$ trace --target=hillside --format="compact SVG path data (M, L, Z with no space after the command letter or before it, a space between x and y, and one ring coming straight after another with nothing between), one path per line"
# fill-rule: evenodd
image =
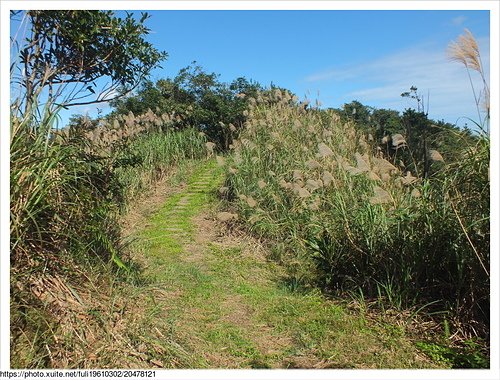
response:
M320 100L301 99L286 87L266 86L240 76L227 84L195 63L180 70L176 76L151 81L152 73L167 55L145 40L150 30L143 25L149 15L117 17L110 11L26 11L24 21L33 38L18 46L19 62L12 63L12 81L20 86L19 97L11 99L10 171L10 361L12 368L166 368L170 369L223 368L351 368L356 369L489 368L490 342L490 177L489 92L475 38L467 31L451 46L452 58L482 78L485 116L481 121L480 99L472 87L479 117L474 130L430 119L424 107L424 98L414 85L403 95L417 106L401 112L370 107L354 100L338 109L322 107ZM108 103L112 112L72 116L64 127L58 124L65 108ZM112 78L106 97L96 92L97 81Z

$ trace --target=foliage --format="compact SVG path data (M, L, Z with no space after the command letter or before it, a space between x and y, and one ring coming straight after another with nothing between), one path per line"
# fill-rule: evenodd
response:
M173 116L173 128L180 129L191 126L207 134L208 139L218 144L219 148L227 150L233 139L238 133L245 119L244 112L247 107L246 97L256 93L261 88L259 84L249 81L244 78L238 78L230 84L219 82L217 74L206 72L194 62L192 66L185 67L172 79L160 79L156 83L146 82L136 94L137 95L118 100L112 103L115 109L109 118L113 118L117 115L124 115L132 112L136 115L140 115L152 110L157 113L167 113Z
M398 111L387 109L374 109L371 114L371 120L373 124L374 130L374 134L373 136L376 141L381 141L384 137L393 135L397 133L401 133L401 119Z
M357 101L352 102L344 105L342 110L335 110L339 116L342 122L352 122L355 128L366 135L369 143L392 162L400 166L403 171L409 171L415 175L426 178L435 174L442 168L441 164L430 157L433 151L439 152L444 162L454 162L460 159L461 151L477 141L477 136L467 129L460 129L449 123L429 119L427 115L423 110L423 101L421 96L417 94L417 88L412 86L409 92L401 94L417 100L417 109L407 108L401 116L398 111L387 109L373 109Z
M286 97L279 102L257 101L252 109L244 131L235 145L234 157L227 164L227 183L229 198L233 200L252 230L281 245L275 257L288 267L289 275L306 285L318 285L329 291L352 291L360 288L367 297L380 297L397 308L436 301L435 307L451 310L472 328L486 334L489 318L489 181L488 176L489 142L486 138L465 147L455 148L460 161L447 163L439 162L440 168L429 178L402 170L398 162L402 155L381 157L382 147L370 144L366 135L358 130L352 122L344 123L335 111L308 110L292 105ZM405 144L401 136L397 143Z
M190 129L176 135L171 131L165 135L160 131L169 129L172 123L171 115L146 113L137 117L132 114L110 121L78 116L73 117L68 128L57 129L57 113L63 105L76 105L85 91L93 94L97 78L108 77L112 81L107 91L119 86L126 91L136 85L164 56L142 39L148 31L143 25L145 14L138 23L129 14L124 20L112 17L112 12L90 11L29 11L32 36L21 50L21 61L25 68L21 78L14 78L22 87L23 98L12 100L10 153L11 157L10 187L11 235L11 311L12 354L23 352L23 365L45 367L53 362L51 348L65 343L56 340L54 332L65 316L67 300L75 298L77 303L81 302L74 288L91 287L92 282L110 284L115 279L130 275L131 267L118 221L119 215L133 192L163 175L169 166L183 159L205 156L205 138ZM64 92L64 85L80 86L79 94ZM68 334L72 334L77 322L71 320Z
M144 39L150 31L143 23L149 17L147 13L143 13L139 21L135 20L132 14L127 14L125 18L116 17L113 11L71 10L60 11L48 10L32 10L26 12L25 18L29 32L25 40L16 42L19 46L18 60L13 67L17 67L20 73L14 77L15 82L23 87L23 97L15 101L17 105L16 109L29 116L31 109L40 98L46 88L46 108L53 110L58 105L69 106L104 102L122 95L138 85L166 56L166 52L160 52ZM97 81L103 77L111 81L99 91ZM93 96L92 100L82 100ZM120 87L121 93L116 95Z
M107 274L113 279L129 272L131 266L118 222L119 213L132 199L167 172L169 168L185 159L198 158L205 156L205 138L191 128L181 132L170 132L146 131L129 138L108 141L108 146L102 146L100 140L94 141L78 130L65 134L56 134L50 126L33 127L24 125L14 118L11 145L11 241L12 347L13 353L21 350L22 344L28 344L34 357L26 359L29 366L45 367L50 365L46 351L58 343L52 340L59 320L57 300L46 298L45 294L54 294L52 278L64 278L65 291L88 281L89 272L97 272L99 276Z
M481 346L473 341L469 340L464 343L463 347L451 347L448 345L429 342L417 342L416 346L420 349L434 361L438 363L442 363L454 368L470 368L483 369L489 367L489 360L481 351Z
M90 117L88 114L84 115L75 114L70 117L67 127L70 130L75 130L88 131L96 129L99 125L99 119Z
M364 105L357 100L353 100L352 102L345 104L344 103L342 115L344 120L349 120L354 122L357 126L361 127L369 125L371 120L371 112L370 108Z

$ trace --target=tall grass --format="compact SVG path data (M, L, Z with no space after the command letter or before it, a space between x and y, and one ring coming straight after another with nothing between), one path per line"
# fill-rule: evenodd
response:
M58 319L54 302L47 302L48 295L61 292L51 285L56 278L73 285L85 279L90 267L104 268L111 262L121 263L118 254L120 243L116 220L118 208L119 190L108 166L95 161L86 151L87 141L77 138L55 141L51 138L54 117L37 122L34 118L20 120L13 116L11 120L11 268L11 352L19 359L12 362L28 367L41 367L50 366L49 348L53 342L53 332Z
M130 142L120 153L119 160L123 160L128 161L129 165L124 165L117 170L118 180L126 190L126 198L130 199L150 188L154 182L158 180L162 177L174 166L187 159L199 159L205 157L207 153L206 148L206 137L201 133L192 128L180 131L152 132L151 133L139 136Z
M229 197L233 199L242 217L248 221L253 231L273 241L275 258L287 265L291 280L307 286L319 286L329 291L362 291L366 296L377 297L399 308L429 303L454 312L471 328L487 327L489 319L489 139L482 139L462 153L463 161L445 164L436 152L433 156L439 169L434 177L428 179L418 178L416 173L402 173L397 162L389 162L383 156L380 142L369 143L367 138L350 123L342 124L335 112L312 109L305 111L303 105L295 103L276 91L270 98L254 102L245 130L235 145L234 153L227 163L227 184Z
M60 325L79 323L72 311L65 300L72 299L79 303L76 288L88 293L87 288L96 284L113 283L118 272L129 271L119 224L120 211L143 189L151 184L174 165L184 159L199 158L206 155L205 137L190 129L178 132L168 131L168 118L150 120L151 116L134 118L139 124L135 129L130 119L127 125L113 122L113 128L104 126L97 130L55 130L55 115L46 114L40 121L28 115L21 119L14 110L11 120L11 349L14 356L13 365L24 367L49 367L55 364L54 352L77 349L71 342L82 342L82 337L70 335L81 329ZM93 296L99 300L100 293Z
M113 218L119 193L110 174L110 168L95 162L93 157L84 151L86 141L75 138L62 143L50 140L51 125L34 126L23 123L14 118L12 122L11 157L11 257L14 268L20 264L58 266L59 262L58 258L71 246L73 250L78 246L80 252L74 257L90 259L95 258L106 260L110 256L107 247L110 243L107 238L96 239L91 235L98 231L112 240L112 235L109 220ZM82 256L78 256L82 252L86 253Z
M466 69L474 98L478 116L477 123L472 120L484 133L489 134L490 110L490 91L484 68L482 61L478 44L471 32L465 28L464 34L459 36L456 41L453 41L448 48L448 54L450 59L462 64ZM480 76L482 83L482 90L478 91L475 87L472 78L471 71L476 72ZM486 112L483 117L481 111Z

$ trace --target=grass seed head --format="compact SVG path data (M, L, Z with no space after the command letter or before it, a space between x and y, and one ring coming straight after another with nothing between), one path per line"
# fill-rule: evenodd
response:
M370 203L374 205L377 204L383 204L392 202L393 200L390 194L385 190L378 186L377 185L374 189L374 196L370 198Z
M367 174L367 177L372 180L377 181L381 181L381 179L375 172L371 171L370 170Z
M418 178L413 176L409 170L405 176L401 178L401 183L404 185L409 185L415 183L418 179Z
M392 144L396 149L402 147L406 146L406 141L404 137L400 134L394 134L392 137Z
M301 170L293 170L293 177L294 181L302 180L303 178L303 174Z
M207 151L209 154L213 154L214 149L216 144L212 142L206 142L205 144Z
M219 194L224 195L228 193L229 189L228 187L223 186L218 189Z
M465 29L465 34L459 36L458 40L450 44L448 48L448 55L450 59L459 62L463 64L467 67L477 71L481 73L482 71L479 48L475 39L471 32L467 29Z
M388 161L383 158L379 158L375 157L373 159L374 166L373 164L373 170L377 173L381 175L387 174L389 173L396 172L398 169L392 164Z
M326 157L331 156L333 155L333 151L324 143L322 142L318 144L318 147L319 153L321 157Z
M411 194L412 197L417 198L421 197L421 193L417 188L413 188L415 189L412 189Z
M306 164L309 169L313 170L321 167L320 163L317 161L312 159L308 161L307 160Z
M290 183L283 179L280 179L280 181L278 183L279 186L284 189L290 189L292 187L291 183Z
M321 201L320 198L315 198L308 206L310 210L315 211L319 210L321 205Z
M308 190L312 192L322 187L322 182L311 179L308 179L305 186Z
M220 156L216 156L217 165L219 166L223 166L225 165L225 161L224 157Z
M370 166L368 162L368 158L365 154L365 156L363 156L359 153L357 152L355 153L355 157L357 164L357 169L361 172L366 172L370 171Z
M246 201L249 207L254 208L257 204L257 203L253 197L249 196L246 199Z
M323 183L325 187L330 185L333 182L334 178L332 174L328 171L324 171L322 177Z
M444 162L444 160L441 154L436 150L429 150L429 155L431 159L431 160L435 161Z
M307 198L311 196L311 193L305 188L301 187L297 187L296 190L297 195L301 198Z

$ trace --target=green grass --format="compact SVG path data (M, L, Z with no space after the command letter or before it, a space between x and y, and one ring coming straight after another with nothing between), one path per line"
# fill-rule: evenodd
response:
M122 185L126 190L126 199L132 199L152 186L154 182L161 178L175 166L182 165L187 159L196 159L206 156L205 145L206 139L199 132L191 128L180 131L152 132L136 137L128 144L124 148L118 156L118 160L123 162L123 166L119 168L117 172L119 180Z
M135 264L126 259L127 245L121 234L119 223L120 212L126 209L132 196L145 191L176 165L182 167L186 161L206 156L204 137L190 128L177 133L144 133L131 140L121 140L104 147L97 146L105 142L86 139L82 131L55 131L55 116L39 121L28 115L23 119L11 118L11 192L11 341L12 363L14 367L47 368L56 365L76 367L89 361L86 350L87 338L82 325L79 307L69 307L64 299L73 299L77 305L81 301L73 295L81 292L95 291L94 300L113 310L113 304L107 305L108 287L111 295L116 283L135 276L133 269ZM99 319L105 312L89 314L89 319L99 325L114 322L109 319L103 321ZM96 327L100 334L111 336L103 327ZM89 305L95 302L91 299L85 299ZM107 364L104 354L101 363Z
M216 204L213 194L222 181L222 172L211 160L200 165L187 182L187 187L170 198L151 218L146 228L139 233L138 248L145 260L144 275L150 278L149 287L160 288L168 294L163 297L144 297L144 313L150 316L146 323L154 327L163 321L167 325L171 340L191 354L188 361L171 357L169 364L179 368L269 368L312 367L319 364L336 368L400 368L433 367L433 363L417 360L417 350L402 332L397 334L382 325L369 325L362 315L352 315L344 307L327 300L318 291L300 292L292 291L282 283L283 269L275 263L267 261L248 240L222 243L210 240L202 243L193 243L197 237L194 219L201 213L212 212ZM179 209L179 202L187 197L188 201ZM139 293L149 294L147 289L137 288ZM207 182L195 190L195 183ZM167 230L172 224L176 227L175 231Z
M287 268L289 288L316 287L330 294L343 295L347 292L360 292L369 300L377 299L385 307L401 310L429 305L429 312L450 312L459 322L452 326L484 337L488 335L489 309L489 139L483 136L472 141L476 143L460 152L460 161L434 164L431 178L418 178L402 171L400 161L382 156L383 144L370 138L350 122L344 123L333 110L310 109L306 111L277 90L275 93L254 102L245 129L233 144L234 150L226 162L226 181L228 205L237 211L251 233L266 240L273 249L273 258Z

